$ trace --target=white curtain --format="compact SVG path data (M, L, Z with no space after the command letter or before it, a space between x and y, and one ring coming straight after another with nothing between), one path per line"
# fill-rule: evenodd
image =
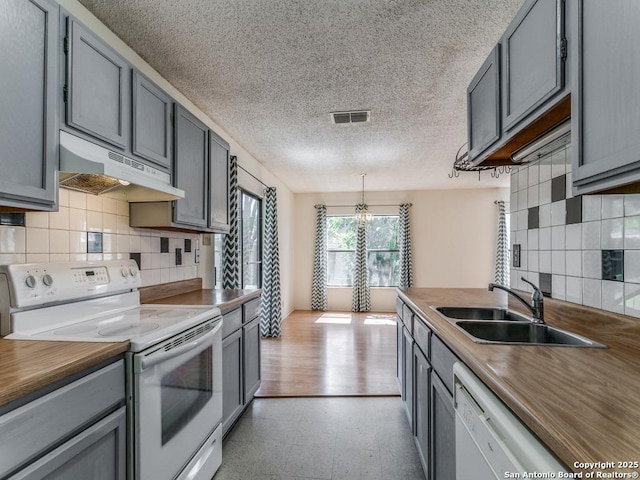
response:
M352 311L357 312L365 312L370 311L371 307L370 298L370 285L367 264L367 251L366 228L366 222L358 223L357 230L357 236L355 256L355 262L353 278L353 286ZM359 203L356 207L356 213L366 210L366 206Z
M499 213L495 269L495 274L494 283L509 287L510 285L509 258L509 245L508 232L506 222L506 210L504 201L496 201L499 208Z
M328 309L327 302L327 230L326 209L326 205L315 205L316 213L316 232L315 251L313 269L312 294L311 301L311 309L325 311Z
M266 187L265 192L265 210L263 260L263 272L260 333L262 337L280 337L282 316L281 307L281 295L278 236L276 187Z
M409 288L413 286L412 257L411 245L410 224L409 209L412 204L404 203L400 205L399 212L399 229L398 236L400 269L399 276L399 288Z

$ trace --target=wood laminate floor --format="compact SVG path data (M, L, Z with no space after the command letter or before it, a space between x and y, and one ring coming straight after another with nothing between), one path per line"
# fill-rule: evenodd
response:
M256 397L335 396L370 396L399 395L396 379L396 314L370 313L296 311L284 320L281 337L261 340L262 371L262 382Z

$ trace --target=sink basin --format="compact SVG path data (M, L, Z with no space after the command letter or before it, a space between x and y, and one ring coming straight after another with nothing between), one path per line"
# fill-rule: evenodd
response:
M490 343L532 345L564 346L602 348L606 348L606 346L575 334L544 324L537 324L529 322L497 321L458 321L455 325L472 337L476 343Z
M437 307L436 310L446 317L457 319L481 320L514 321L531 321L527 317L509 310L505 309L485 307Z

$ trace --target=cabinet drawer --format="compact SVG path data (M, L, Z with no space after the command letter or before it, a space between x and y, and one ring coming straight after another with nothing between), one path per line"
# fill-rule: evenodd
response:
M241 307L236 309L228 312L223 315L222 339L226 337L230 334L241 328L242 324L242 311Z
M243 303L244 319L244 324L252 320L260 315L261 298L259 297L244 304Z
M453 365L458 359L456 355L435 335L432 335L431 342L431 362L432 366L450 393L453 393Z
M404 304L400 298L398 297L396 300L396 312L399 317L402 317L403 313L403 306Z
M413 335L413 313L410 309L406 304L403 304L403 308L402 319L403 323L411 335Z
M430 357L429 341L431 334L430 330L422 321L418 316L414 316L414 330L413 334L415 343L419 346L422 351L427 359L431 358Z
M0 477L4 477L7 473L24 464L33 461L64 437L86 426L103 412L124 401L125 394L124 361L120 360L20 407L0 417Z

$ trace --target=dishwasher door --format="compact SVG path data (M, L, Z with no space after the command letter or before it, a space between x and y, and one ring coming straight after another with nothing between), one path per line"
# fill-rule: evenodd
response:
M557 479L558 472L568 472L546 448L518 419L468 368L459 362L454 365L454 401L456 413L456 480L513 478L507 474L542 473L554 473Z

